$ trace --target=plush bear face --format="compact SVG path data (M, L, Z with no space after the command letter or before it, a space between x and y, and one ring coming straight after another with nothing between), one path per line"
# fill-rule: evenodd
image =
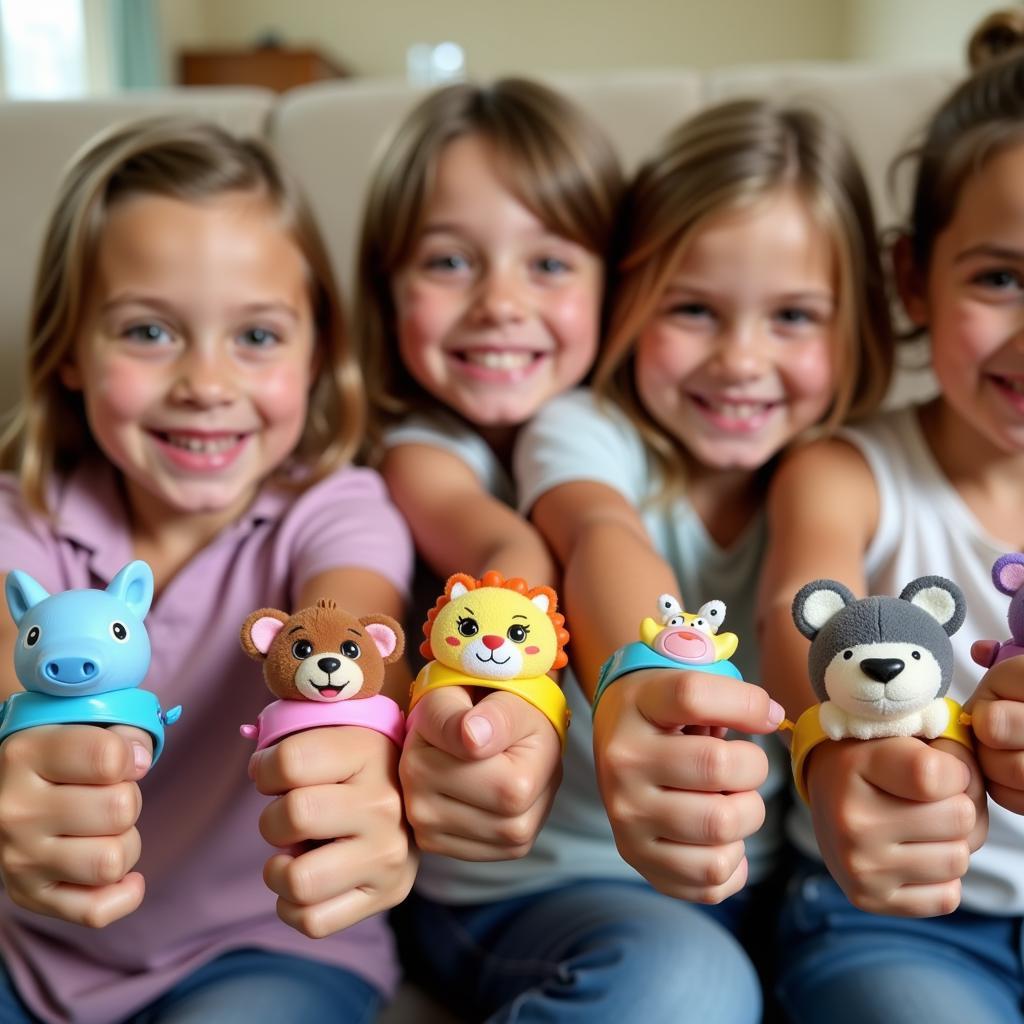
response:
M397 660L403 652L404 638L401 628L392 618L381 614L358 618L340 609L332 601L321 601L315 606L304 609L291 616L275 609L259 609L247 618L241 630L241 645L249 656L264 662L264 676L269 689L278 698L331 702L373 696L380 692L384 680L385 666Z
M871 597L859 600L843 585L831 580L819 580L802 587L793 603L793 618L801 632L812 641L809 656L810 679L820 701L831 701L854 717L884 719L898 718L920 710L948 691L953 672L953 652L949 638L962 624L966 610L963 596L956 584L935 575L914 580L898 597Z

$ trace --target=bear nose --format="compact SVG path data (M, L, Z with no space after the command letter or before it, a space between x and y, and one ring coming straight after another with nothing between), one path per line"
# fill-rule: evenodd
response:
M899 659L870 658L863 660L860 664L862 671L870 678L884 684L889 682L905 668L905 662Z
M318 659L317 666L323 671L328 674L336 671L340 668L341 662L339 659L331 657L326 657Z
M483 644L490 650L495 650L501 647L504 642L504 638L499 636L491 635L485 635L482 639Z

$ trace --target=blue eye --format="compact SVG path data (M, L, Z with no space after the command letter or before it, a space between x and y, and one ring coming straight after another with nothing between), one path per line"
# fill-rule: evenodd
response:
M457 253L444 253L431 256L426 259L424 265L429 270L445 273L452 273L468 269L470 264L467 258Z
M157 323L146 323L129 326L123 333L125 337L131 340L151 344L171 339L169 333Z
M790 325L798 325L808 323L816 322L816 319L809 311L794 307L788 307L779 310L776 314L776 318L785 324Z
M566 262L556 257L547 256L537 259L534 263L534 268L544 275L559 275L567 272L571 269Z
M281 339L278 334L273 331L263 328L256 327L249 329L241 333L240 338L247 347L258 348L269 348L279 343Z

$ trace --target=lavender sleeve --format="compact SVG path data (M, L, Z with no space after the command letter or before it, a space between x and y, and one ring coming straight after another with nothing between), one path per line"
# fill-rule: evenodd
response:
M413 568L413 545L405 521L390 500L381 477L373 470L348 468L335 473L309 488L296 502L284 527L288 534L293 605L307 582L325 570L343 568L359 568L377 573L392 583L403 597L408 596Z
M50 592L66 588L66 584L61 578L58 542L42 517L30 510L24 502L17 480L12 474L0 474L0 575L5 575L14 569L29 573Z

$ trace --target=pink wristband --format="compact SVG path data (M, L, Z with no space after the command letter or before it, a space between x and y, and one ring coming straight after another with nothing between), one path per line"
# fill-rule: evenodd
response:
M279 700L267 705L258 717L257 724L243 724L239 731L243 737L256 740L256 749L261 750L292 733L311 728L330 726L359 726L382 733L399 747L404 743L405 729L404 714L395 701L381 693L371 697L345 700L331 703L303 700Z

